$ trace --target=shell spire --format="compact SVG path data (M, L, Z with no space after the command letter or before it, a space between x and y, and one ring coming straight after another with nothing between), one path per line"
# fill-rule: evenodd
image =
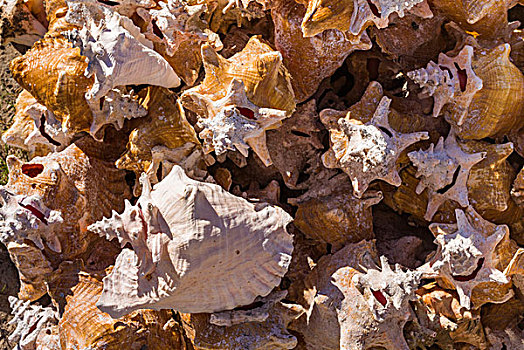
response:
M322 156L323 164L329 168L340 168L350 176L355 197L361 198L371 182L377 179L383 180L395 186L399 186L401 182L397 169L396 162L401 152L412 144L429 137L427 132L418 132L406 134L402 134L391 128L388 121L389 107L392 100L383 96L372 118L368 123L364 124L357 120L353 120L350 113L344 118L338 119L338 126L330 129L331 149ZM328 115L321 116L322 122L326 125L332 123Z
M427 188L429 200L425 216L425 220L431 220L438 209L446 200L453 200L457 202L462 206L467 207L469 203L467 185L470 170L476 164L486 157L487 152L481 152L470 154L463 151L453 131L450 132L445 141L441 136L435 147L433 143L425 152L421 150L410 152L408 156L417 169L416 176L421 178L416 190L417 195L421 193Z

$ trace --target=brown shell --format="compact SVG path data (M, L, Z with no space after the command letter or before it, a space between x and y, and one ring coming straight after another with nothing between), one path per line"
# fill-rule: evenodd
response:
M522 209L524 210L524 168L523 166L518 174L513 183L511 191L511 195L516 204Z
M202 55L205 73L205 78L201 84L184 92L181 97L182 105L202 117L207 116L206 106L199 102L200 96L205 96L211 100L216 101L225 97L230 83L235 79L243 82L248 99L259 107L283 110L289 113L293 111L295 107L294 93L291 86L289 73L282 63L282 58L279 52L275 51L268 45L262 42L259 37L253 36L240 52L227 59L221 56L208 44L202 45Z
M275 28L275 46L282 55L285 65L293 78L292 82L297 102L303 102L315 92L323 79L331 75L342 65L345 58L352 52L356 50L367 50L371 48L371 43L367 35L355 37L350 41L346 40L344 33L337 30L328 30L314 37L304 38L301 27L301 23L305 13L305 7L292 1L278 0L271 11Z
M72 132L89 131L92 119L91 111L84 96L93 83L93 78L87 78L84 74L88 65L87 58L80 54L80 49L74 47L63 37L47 37L37 42L25 55L15 58L11 63L10 68L16 81L41 103L54 113L58 120L62 122L62 127Z
M80 271L77 276L78 283L72 287L70 295L66 296L67 303L59 323L60 341L63 350L83 349L87 348L100 349L141 349L144 345L149 349L159 350L168 348L176 350L186 348L181 328L171 317L171 312L165 311L140 310L119 319L114 319L96 307L96 303L103 289L103 284L98 277Z
M466 310L460 306L457 292L445 290L432 283L421 288L417 292L418 299L414 309L417 316L417 322L420 327L427 330L430 335L424 344L416 344L421 345L429 346L435 343L443 348L450 348L457 343L467 343L481 349L487 349L488 345L484 331L480 319L480 310ZM408 339L414 343L420 341L415 334L413 339Z
M115 169L113 164L88 157L80 148L86 143L95 142L87 137L76 142L61 152L51 154L45 157L37 157L25 163L14 157L9 157L7 161L10 172L9 183L1 189L6 197L7 207L3 211L4 217L16 220L10 216L24 209L29 211L28 217L18 217L21 227L14 229L7 229L8 234L6 243L25 239L33 242L27 246L28 254L34 249L32 243L41 249L44 254L34 262L34 266L18 266L22 276L31 274L35 266L55 270L61 261L77 258L87 259L96 242L104 240L87 231L87 226L105 216L110 215L112 209L118 208L123 209L123 200L130 197L130 191L125 181L123 171ZM24 220L32 220L33 215L41 225L32 226ZM21 254L16 260L25 261L23 249L19 248L17 254ZM37 279L48 279L50 275L42 273ZM36 299L45 292L41 287L34 287L43 293L30 300ZM19 203L9 204L19 198ZM56 220L55 215L59 215L62 219Z
M181 314L183 326L189 339L196 350L218 349L223 350L235 349L258 350L271 350L294 349L297 345L297 338L288 332L287 327L290 322L304 313L304 309L300 306L281 302L276 302L268 311L268 317L264 321L258 322L249 322L228 326L218 326L210 323L210 314Z
M163 177L169 173L170 167L167 163L178 163L183 164L186 159L192 160L186 169L192 176L201 177L205 171L205 165L202 160L200 143L193 128L186 119L184 111L176 100L176 95L167 89L159 87L149 87L141 94L145 94L142 104L148 111L148 115L140 125L131 131L127 145L127 150L116 163L117 168L134 171L138 178L142 172L149 172L154 183L161 181Z
M432 0L431 2L436 12L442 14L451 20L457 23L465 30L472 32L476 32L482 36L488 38L496 37L508 24L507 11L511 0L466 0L462 1L446 0Z

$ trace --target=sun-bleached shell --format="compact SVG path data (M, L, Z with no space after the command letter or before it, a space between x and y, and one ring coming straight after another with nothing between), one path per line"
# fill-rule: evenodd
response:
M403 150L413 143L429 138L428 132L421 132L402 134L391 128L388 119L390 99L384 96L380 102L370 121L365 124L358 120L352 119L351 112L344 118L339 119L335 116L321 113L321 121L328 127L330 134L331 148L322 158L324 165L329 168L340 168L350 177L353 187L353 193L357 198L361 198L371 182L379 179L396 186L400 186L401 180L397 171L397 160Z
M497 303L505 302L514 295L511 286L511 282L504 270L517 250L516 244L509 239L509 228L505 225L496 225L485 220L470 206L465 212L459 209L456 210L457 224L443 224L433 223L428 227L436 237L435 241L439 246L438 250L420 270L428 277L438 277L446 287L451 287L457 290L461 306L467 309L475 309L488 302Z
M280 208L261 203L256 205L226 192L218 186L191 180L179 166L174 166L169 175L151 190L148 180L144 176L142 194L135 206L126 201L126 208L122 214L113 213L112 217L90 226L90 230L110 239L117 238L122 247L129 242L134 250L123 249L117 260L112 273L104 279L104 291L97 305L102 310L117 318L139 308L165 309L171 308L184 312L213 312L226 310L251 303L258 295L265 296L277 285L287 269L293 248L292 236L284 229L292 218ZM202 283L213 288L205 288Z

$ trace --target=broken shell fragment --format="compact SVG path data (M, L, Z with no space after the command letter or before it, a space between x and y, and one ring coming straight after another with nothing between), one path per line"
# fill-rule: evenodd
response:
M217 312L252 303L257 296L265 296L277 285L287 270L293 249L292 236L286 232L285 226L291 221L291 217L281 209L262 203L254 204L225 192L220 186L191 180L180 167L175 165L168 176L151 190L147 177L143 176L142 194L135 206L126 201L126 208L121 215L114 212L113 216L90 226L90 230L110 239L117 238L122 247L129 242L134 250L124 249L118 257L112 273L104 279L104 291L97 305L103 311L117 318L139 308L165 309L170 307L183 312ZM202 284L215 286L211 289L204 288Z

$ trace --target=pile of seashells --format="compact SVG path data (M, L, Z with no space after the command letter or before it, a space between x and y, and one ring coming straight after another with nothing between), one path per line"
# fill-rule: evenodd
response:
M1 137L6 144L26 150L30 161L8 156L9 182L0 189L0 236L19 272L21 289L11 301L16 329L9 339L16 349L296 349L463 349L524 349L524 32L507 15L524 4L519 0L2 0L0 28L3 40L29 48L9 64L12 74L22 88L12 126ZM40 302L48 294L51 303Z

